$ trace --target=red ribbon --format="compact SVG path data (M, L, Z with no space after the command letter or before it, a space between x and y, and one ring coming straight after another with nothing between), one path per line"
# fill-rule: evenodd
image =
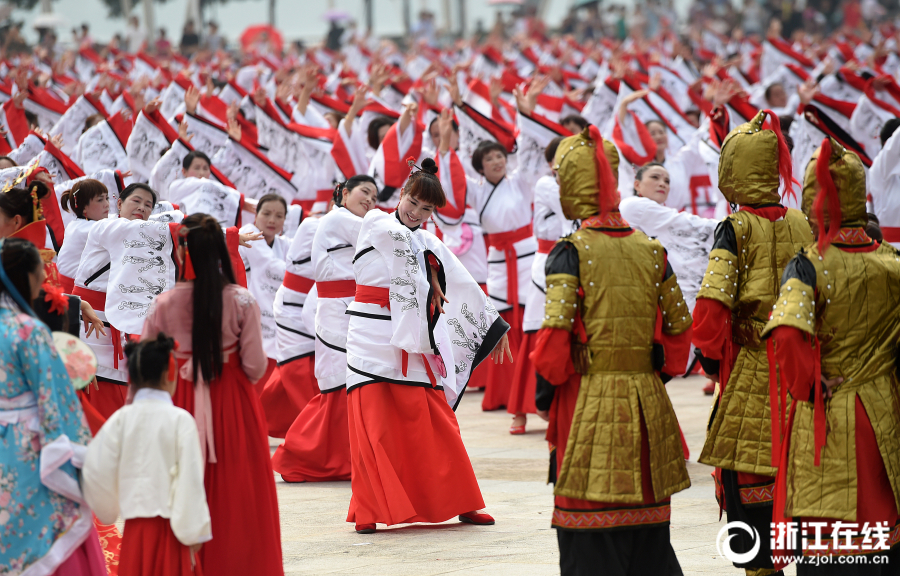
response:
M518 305L519 301L518 292L518 270L517 255L514 244L533 235L532 224L529 224L513 231L486 235L486 240L490 246L503 251L506 265L507 279L507 303L511 305L513 311L511 320L514 328L518 328Z

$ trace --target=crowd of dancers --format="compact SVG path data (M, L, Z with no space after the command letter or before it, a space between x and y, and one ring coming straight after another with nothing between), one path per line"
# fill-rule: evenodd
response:
M654 39L587 42L539 34L438 50L423 44L407 50L362 38L337 52L321 47L288 57L202 53L190 60L84 46L57 59L20 53L0 62L0 250L1 375L0 558L9 574L283 574L275 471L287 482L351 481L348 521L361 533L409 522L491 524L453 413L464 393L482 390L482 410L507 410L512 435L525 434L528 414L547 419L562 574L588 574L601 563L613 574L681 573L669 540L670 495L689 487L688 451L663 383L674 377L703 372L714 403L700 462L714 466L719 509L758 530L764 545L737 565L756 576L783 569L768 543L769 522L808 518L837 523L884 524L890 564L851 573L895 574L899 560L900 414L896 353L900 330L900 178L900 59L894 30L885 26L865 40L848 32L822 37L724 37L707 30L688 41L664 31ZM96 378L77 393L71 383L76 355L64 364L43 324L77 337L96 357ZM271 458L267 437L284 438ZM837 573L799 563L803 573ZM733 548L753 546L736 531ZM124 540L113 523L125 519Z

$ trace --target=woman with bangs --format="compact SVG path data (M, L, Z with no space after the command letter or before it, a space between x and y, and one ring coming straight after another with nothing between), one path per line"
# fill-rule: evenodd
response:
M307 334L295 323L296 335L314 342L315 376L320 393L311 399L293 421L285 436L285 441L272 456L273 469L287 482L311 482L349 480L351 473L347 420L347 398L344 392L347 380L347 328L350 317L346 313L355 293L353 261L363 217L375 208L378 191L374 179L367 175L357 175L337 186L333 194L336 207L320 219L314 233L310 256L317 297L315 315L315 334Z
M108 191L105 185L96 179L86 179L78 182L70 189L62 193L61 206L64 211L74 213L77 218L66 226L65 241L58 255L57 262L61 284L67 293L73 293L75 280L81 258L84 251L89 233L95 223L108 217L110 205Z
M136 224L132 230L126 223L148 221L157 201L157 194L147 184L135 183L125 188L117 201L118 217L108 218L102 215L102 194L87 199L87 189L99 190L91 184L84 190L86 180L73 187L71 193L64 197L64 207L81 212L75 229L88 228L83 247L78 256L78 263L74 276L72 293L90 303L108 329L101 339L87 337L89 333L82 331L82 338L93 350L98 360L97 380L83 391L82 399L92 406L104 421L125 403L128 377L123 350L123 335L109 324L106 308L107 295L111 286L112 250L121 245L121 241L114 241L112 236L122 234L132 241L143 241L144 228ZM72 250L76 252L81 238L77 236L67 239L66 246L74 240ZM68 263L76 255L69 255L67 247L62 259ZM99 428L95 419L88 419L93 431ZM86 223L78 224L83 216Z
M347 335L347 403L352 471L352 495L347 521L354 522L357 533L374 533L377 523L389 525L420 522L439 523L458 515L461 522L483 525L494 524L494 518L478 511L485 505L460 434L454 411L475 367L489 355L498 363L505 354L508 363L512 361L507 333L509 327L453 253L435 236L420 227L446 201L434 161L426 158L421 170L413 172L401 193L400 203L393 215L373 209L363 219L353 263L356 293L346 312L350 320Z

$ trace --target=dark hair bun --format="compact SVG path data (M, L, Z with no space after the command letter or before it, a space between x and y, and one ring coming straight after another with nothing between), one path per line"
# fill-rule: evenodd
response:
M435 162L432 158L425 158L422 162L421 167L424 172L434 175L438 173L438 168Z
M161 378L163 374L168 368L168 361L170 353L175 349L175 340L162 332L159 332L156 339L137 342L128 342L124 347L124 353L128 361L128 369L130 382L136 388L155 385Z

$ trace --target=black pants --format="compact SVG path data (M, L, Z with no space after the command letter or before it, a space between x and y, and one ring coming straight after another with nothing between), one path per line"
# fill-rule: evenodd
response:
M662 526L630 529L597 531L585 531L557 529L560 557L561 576L646 576L650 575L669 576L684 576L670 541L669 524Z
M772 555L770 537L773 508L772 503L747 506L741 502L737 476L737 472L723 469L721 475L725 500L726 514L728 522L740 521L756 529L759 536L759 549L755 558L744 564L733 564L739 568L746 568L757 569L762 568L773 569ZM750 551L756 543L754 537L743 530L730 529L729 534L734 536L730 541L730 549L737 553L745 553Z

